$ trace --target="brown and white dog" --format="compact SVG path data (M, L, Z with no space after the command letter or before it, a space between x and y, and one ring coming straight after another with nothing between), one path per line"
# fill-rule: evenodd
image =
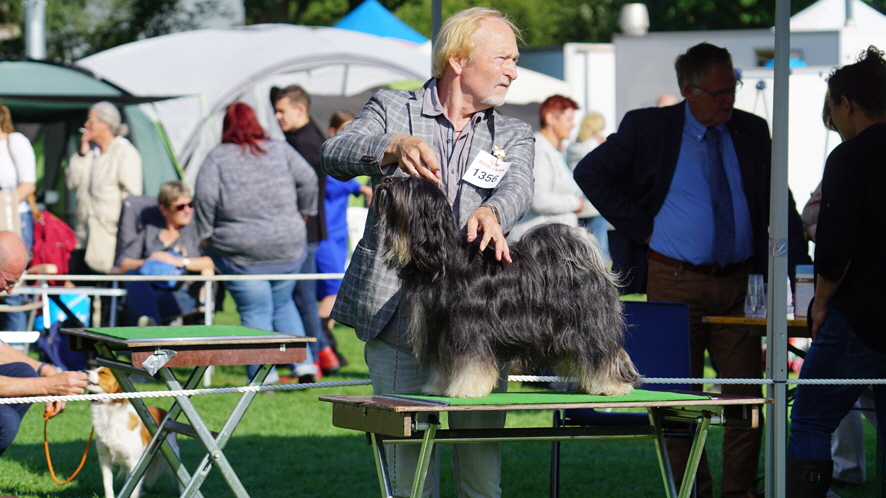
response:
M151 440L151 436L128 399L102 400L93 401L90 406L94 428L97 438L96 443L106 498L111 498L115 496L113 488L113 465L121 465L120 474L127 475L132 472ZM112 371L105 367L88 370L88 384L86 390L95 394L123 392ZM131 498L138 498L142 484L150 486L162 472L166 472L173 476L171 468L160 454L153 459L144 477L131 494ZM166 411L158 407L147 406L158 425L166 415ZM179 451L175 434L167 435L167 441L177 455Z

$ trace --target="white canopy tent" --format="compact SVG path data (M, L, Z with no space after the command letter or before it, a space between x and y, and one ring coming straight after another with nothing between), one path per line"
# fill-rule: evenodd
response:
M198 168L188 166L201 163L207 152L219 142L222 118L227 105L240 99L254 107L262 124L269 133L280 135L269 100L270 87L300 83L310 94L346 96L357 94L369 88L407 79L424 79L429 71L428 56L417 50L413 44L345 30L286 25L257 25L242 28L197 30L147 39L113 48L78 61L77 65L104 76L138 95L144 94L182 96L153 106L154 114L168 136L172 149L192 180Z
M790 18L790 31L812 31L839 30L846 26L847 14L847 0L819 0ZM849 0L851 11L852 26L867 29L886 29L886 16L861 0Z
M154 105L145 111L161 124L167 135L172 149L192 181L207 152L220 141L221 124L225 108L234 101L243 101L254 107L262 124L271 135L280 138L282 134L274 119L269 97L270 87L298 84L313 96L352 96L373 88L404 80L423 81L430 77L431 58L429 46L335 28L267 24L231 29L210 29L179 33L147 39L116 47L80 60L77 65L118 84L135 95L180 96ZM538 102L555 93L568 94L568 86L562 81L522 69L509 94L508 103Z

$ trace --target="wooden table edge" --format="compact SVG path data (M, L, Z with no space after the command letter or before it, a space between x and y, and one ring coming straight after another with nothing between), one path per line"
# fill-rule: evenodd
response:
M258 336L206 337L172 338L148 338L124 339L92 332L83 328L63 328L62 332L72 335L106 343L134 348L143 347L190 346L225 344L235 345L242 344L286 344L315 342L316 338L301 336L294 336L286 334L271 332Z
M763 398L721 395L713 393L704 393L711 398L705 399L654 401L630 401L555 403L530 404L492 405L443 405L418 399L413 402L402 398L395 399L369 395L365 396L355 396L337 395L319 396L320 401L379 409L395 412L432 412L467 411L545 410L593 408L631 408L670 407L722 406L739 405L761 405L774 403L771 398Z

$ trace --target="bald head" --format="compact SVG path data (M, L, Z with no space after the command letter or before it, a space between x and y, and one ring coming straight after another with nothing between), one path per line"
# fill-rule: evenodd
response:
M657 107L664 107L674 105L680 102L680 99L673 95L669 94L664 94L658 97L657 103Z
M1 290L9 290L25 271L28 261L28 253L20 237L14 233L9 231L0 231L0 283L3 286Z

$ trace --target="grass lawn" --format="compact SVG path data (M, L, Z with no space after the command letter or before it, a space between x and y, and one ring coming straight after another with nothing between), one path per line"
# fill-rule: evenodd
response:
M380 495L370 446L363 434L335 428L331 425L331 405L317 401L320 394L370 395L370 386L260 393L224 451L250 495L258 497L372 497ZM565 497L659 497L664 495L651 440L637 441L564 442L561 447L561 495ZM81 473L67 486L58 486L49 475L44 454L42 407L30 409L14 444L0 459L0 495L12 495L20 498L51 497L102 497L102 484L94 447ZM548 496L550 455L549 443L511 443L502 445L504 463L502 483L504 497L533 498ZM90 416L87 402L71 402L64 414L50 421L48 431L54 467L62 481L77 467L89 434ZM328 380L368 379L368 370L362 359L362 345L348 328L338 327L335 334L350 364ZM220 428L237 399L237 395L194 396L193 401L212 430ZM864 424L869 481L866 486L834 489L843 498L874 497L873 473L875 458L874 429ZM213 387L244 385L244 367L222 367L213 375ZM508 415L508 425L551 425L551 412L516 412ZM451 445L441 445L441 497L454 496L450 466ZM219 472L212 471L202 489L204 496L215 498L232 496ZM203 456L200 442L181 436L182 457L192 470ZM713 428L706 447L717 482L719 478L721 429ZM143 497L165 497L178 495L171 478L161 478L153 489L143 490ZM239 323L231 298L215 319L220 324ZM147 402L168 408L172 398L151 398ZM139 389L163 390L161 384L138 384ZM527 389L513 383L510 390ZM123 484L118 478L117 489Z

